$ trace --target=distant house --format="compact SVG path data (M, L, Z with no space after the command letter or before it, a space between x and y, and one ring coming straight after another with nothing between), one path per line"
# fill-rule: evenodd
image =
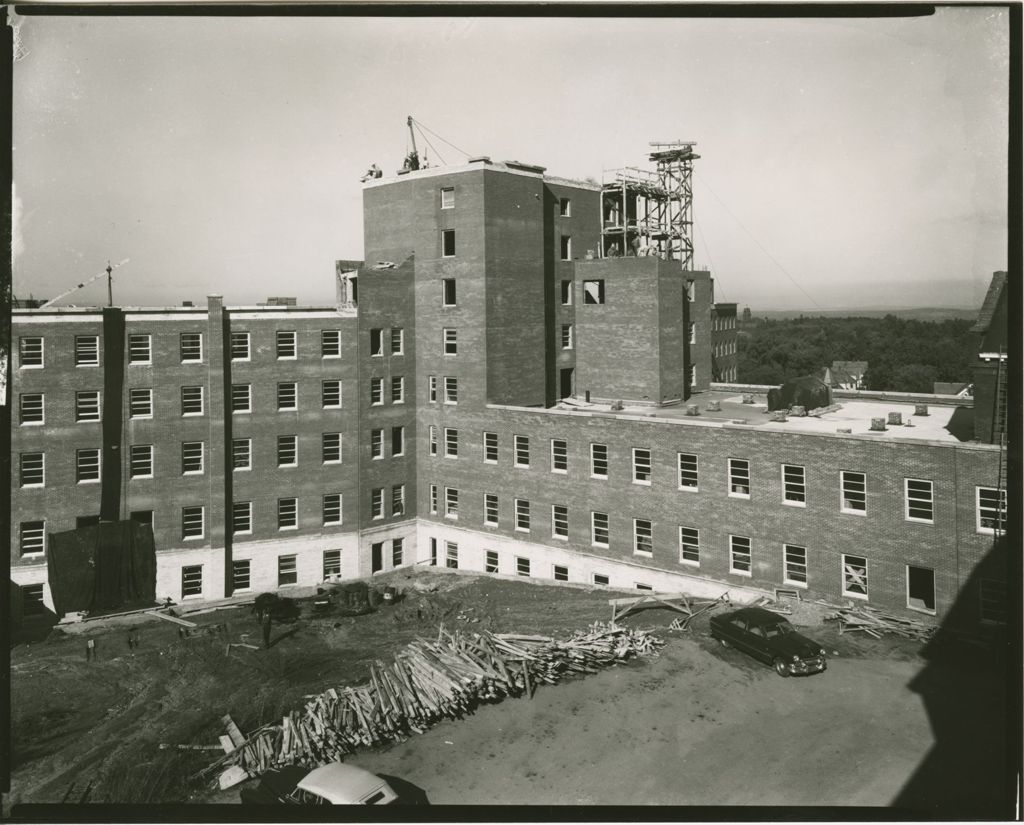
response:
M834 361L829 372L828 382L833 388L850 389L864 389L864 377L868 367L868 362L856 361Z
M973 385L966 382L933 382L933 394L940 395L952 395L961 398L969 398L973 396Z

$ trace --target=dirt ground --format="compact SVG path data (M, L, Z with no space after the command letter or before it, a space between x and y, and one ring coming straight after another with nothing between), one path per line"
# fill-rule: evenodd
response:
M839 634L818 607L801 605L790 618L831 653L828 671L811 677L784 679L734 650L721 648L708 637L706 616L681 633L666 627L676 614L664 609L641 611L623 623L653 629L667 641L661 655L539 690L532 698L507 699L387 748L355 754L350 761L377 772L396 775L423 789L432 804L645 805L756 805L897 806L941 816L960 810L983 815L992 809L1004 774L1005 699L1000 671L985 654L967 663L928 660L917 642ZM174 624L135 616L86 625L12 648L12 788L4 808L22 802L228 803L238 801L238 787L223 792L189 778L215 758L217 752L161 749L160 744L216 744L227 712L245 732L302 705L304 695L364 680L370 661L384 659L416 637L435 634L438 624L560 636L609 618L608 591L422 571L388 576L405 598L365 617L313 616L308 603L299 621L275 626L271 650L225 649L226 640L259 643L259 627L246 606L188 617L201 624L227 623L228 636L181 640ZM949 712L937 711L935 685L946 706L953 701L963 733L950 734ZM86 663L83 629L96 640L100 661ZM138 627L141 646L128 651L128 627ZM981 736L977 754L963 752L966 739ZM952 784L942 771L957 770L961 781Z

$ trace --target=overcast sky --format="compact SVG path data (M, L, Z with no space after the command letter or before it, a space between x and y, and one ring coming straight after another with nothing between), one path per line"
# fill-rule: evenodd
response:
M605 168L646 165L649 140L696 140L694 200L696 263L713 269L719 299L763 309L980 305L992 271L1006 268L1007 222L1008 10L972 7L940 9L934 17L891 19L627 19L19 17L14 77L15 295L51 297L126 257L131 261L115 274L115 303L162 306L222 293L227 303L253 303L270 295L294 295L304 304L333 301L333 260L362 258L361 174L372 161L394 172L406 152L409 114L465 152L541 164L554 176L600 179ZM61 303L105 303L102 279ZM466 156L433 138L430 162L463 162Z

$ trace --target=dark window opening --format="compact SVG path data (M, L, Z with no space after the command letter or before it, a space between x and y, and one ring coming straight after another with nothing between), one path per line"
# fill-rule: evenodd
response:
M584 304L591 305L605 304L605 283L603 279L601 280L588 280L583 282L583 286Z
M455 230L442 230L442 257L450 257L455 256L456 252L455 241Z

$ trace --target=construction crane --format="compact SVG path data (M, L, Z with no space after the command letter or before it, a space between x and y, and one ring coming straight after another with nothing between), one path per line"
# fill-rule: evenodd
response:
M79 284L42 304L39 308L47 308L74 292L81 289L106 275L108 288L108 305L113 307L112 288L112 271L127 263L130 259L125 259L117 264L112 266L109 262L105 269L88 279Z
M412 150L405 158L403 166L403 171L415 171L420 168L420 164L413 127L413 119L410 114L407 118L407 124L409 128Z

